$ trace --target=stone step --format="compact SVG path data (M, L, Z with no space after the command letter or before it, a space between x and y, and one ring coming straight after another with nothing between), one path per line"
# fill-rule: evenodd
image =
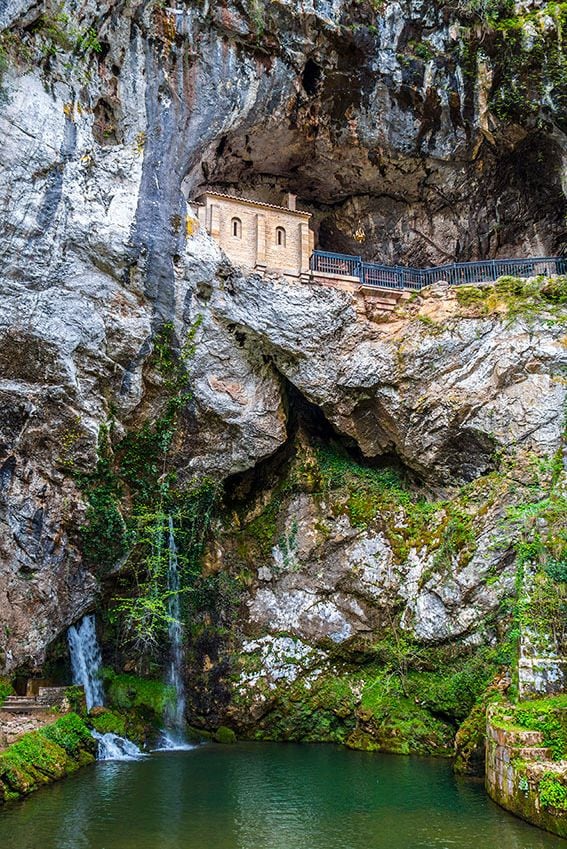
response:
M35 703L36 700L35 697L21 696L17 696L11 695L6 698L4 704L24 704Z
M0 707L0 711L15 714L26 714L42 712L49 710L49 705L43 704L39 702L33 697L9 696Z
M384 301L372 298L367 298L366 301L368 305L375 309L379 309L383 312L393 312L397 306L396 302L390 301Z
M552 750L547 747L530 746L521 748L518 753L521 758L528 760L552 760Z
M543 735L540 731L526 730L519 728L504 728L497 725L490 725L487 731L489 740L494 740L497 745L508 747L521 748L540 748L543 741Z
M5 704L0 707L0 712L3 712L16 714L20 714L48 712L51 710L50 706L34 703L24 705L7 705Z

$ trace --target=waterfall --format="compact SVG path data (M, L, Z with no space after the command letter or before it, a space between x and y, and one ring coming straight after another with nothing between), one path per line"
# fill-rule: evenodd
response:
M183 676L183 636L181 620L180 581L177 552L172 516L168 516L168 523L168 614L169 618L168 629L170 648L170 656L166 678L166 683L174 689L176 697L175 705L169 707L166 711L166 722L168 729L163 736L163 748L178 748L186 746L183 731L185 724L185 713L186 697Z
M78 625L73 625L68 629L67 636L70 653L73 683L84 686L87 707L88 711L95 706L100 706L104 704L104 690L100 675L101 663L101 653L96 634L95 615L85 615Z
M67 634L71 663L73 683L84 686L87 710L104 704L104 691L100 673L102 660L100 647L97 639L95 617L92 613L84 617L78 624L69 627ZM91 728L91 733L98 743L97 760L131 760L144 756L139 748L130 740L111 733L102 734Z
M131 741L118 735L111 733L102 734L92 729L91 734L98 742L98 747L97 758L99 761L108 760L136 760L144 756L141 750Z

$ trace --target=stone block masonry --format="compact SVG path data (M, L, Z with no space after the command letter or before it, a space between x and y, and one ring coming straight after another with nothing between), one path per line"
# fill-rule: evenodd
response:
M552 761L550 750L543 745L543 734L539 731L524 730L513 726L513 708L510 716L505 719L496 715L498 708L491 706L487 714L486 759L486 789L491 798L504 808L531 823L563 837L567 837L567 809L561 799L567 797L567 761Z
M205 192L195 203L198 219L210 235L217 240L232 262L243 269L263 274L269 272L281 274L289 279L307 281L310 275L310 259L314 245L314 235L309 227L310 213L300 211L295 208L295 197L289 194L287 207L264 203L215 192Z

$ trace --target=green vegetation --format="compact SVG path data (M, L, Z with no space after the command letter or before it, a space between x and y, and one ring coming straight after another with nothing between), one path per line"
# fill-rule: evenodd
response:
M2 89L5 73L11 65L28 67L31 64L33 53L28 44L23 41L17 33L9 30L4 30L0 35L0 94L2 94Z
M102 734L112 733L129 738L142 746L156 738L156 734L163 728L168 709L175 704L176 695L173 688L156 679L140 677L132 674L119 674L105 667L102 671L108 706L92 708L86 719L87 724Z
M544 127L551 113L552 119L564 129L567 110L567 59L565 55L563 39L567 20L567 3L548 2L544 6L517 13L512 0L461 0L458 9L459 16L465 25L461 30L461 36L458 42L457 56L471 90L477 79L479 60L490 63L494 71L492 80L489 103L492 114L504 122L513 122L523 125Z
M453 574L466 565L474 554L480 523L494 530L488 547L513 554L516 547L521 570L525 553L533 554L534 535L545 539L547 554L541 561L561 577L564 562L561 525L567 515L560 493L561 470L557 458L546 460L526 453L520 458L502 457L498 469L462 487L451 498L432 501L398 469L373 467L359 463L338 445L302 444L268 497L261 500L247 523L246 513L232 514L225 532L226 562L243 575L265 563L273 570L272 547L293 535L290 505L298 492L307 492L322 509L312 526L322 547L330 534L331 517L347 516L352 527L382 532L394 552L394 564L407 557L411 547L430 555L431 566L420 577L421 584L442 570ZM462 726L459 743L459 770L481 769L487 704L504 699L499 685L491 686L505 667L514 666L519 628L518 611L524 603L512 597L504 600L498 614L486 620L486 627L498 635L498 646L472 650L453 644L431 648L413 641L399 625L399 610L392 609L383 628L384 637L371 647L367 642L330 647L333 666L314 677L301 662L296 682L274 691L262 683L262 659L247 657L242 668L245 675L261 673L253 689L264 694L268 706L261 721L250 733L257 739L326 740L363 748L377 748L391 751L450 754L457 729ZM245 716L250 693L233 691L234 704ZM524 616L538 616L539 628L545 611L539 601L533 606L526 602ZM488 586L500 580L500 568L495 567L485 575ZM288 572L301 567L301 562L280 566ZM542 581L554 583L542 566ZM562 621L554 607L554 628ZM499 504L516 504L506 513Z
M503 15L493 24L497 43L502 52L497 84L494 88L491 103L494 112L501 120L513 120L521 123L531 116L537 117L542 108L542 103L554 102L557 120L563 124L567 102L566 88L567 84L567 63L562 40L567 22L567 4L552 2L541 8L519 16ZM549 20L554 21L554 28L549 27Z
M458 303L464 307L479 307L483 313L488 311L486 302L492 290L492 287L463 285L456 287L455 291Z
M249 16L255 33L258 38L262 37L265 27L265 13L264 0L249 0Z
M434 568L451 568L453 564L464 567L473 553L472 513L468 503L474 504L474 486L463 487L461 501L431 501L393 468L373 468L360 465L340 450L331 446L318 449L316 455L320 477L320 490L333 498L335 512L346 512L353 527L364 529L375 522L383 531L399 560L404 560L411 548L429 547L434 553Z
M371 716L364 717L373 729L375 739L382 740L381 747L403 752L446 754L451 753L453 737L458 726L468 716L502 664L510 659L502 650L483 648L472 654L461 653L458 647L425 648L402 634L397 640L378 644L377 655L381 663L366 680L361 703L362 710L371 712ZM392 749L387 742L388 735L392 735L396 748Z
M176 696L174 689L160 680L145 678L130 674L119 674L105 667L102 672L109 707L103 708L98 707L91 710L86 719L87 723L100 733L112 733L129 738L142 746L155 739L159 731L163 728L168 709L174 705Z
M470 712L458 729L455 739L455 750L454 771L458 774L484 776L485 766L485 745L488 704L502 700L502 694L496 686L492 685L476 700Z
M435 49L429 42L423 41L414 41L410 40L407 45L409 50L416 56L426 62L431 60L435 55Z
M72 711L84 719L87 714L86 701L84 688L79 685L72 685L66 688L65 695L69 702Z
M4 75L8 68L8 57L6 49L1 39L0 41L0 90L3 83Z
M494 284L484 284L480 286L460 286L455 289L458 303L464 308L478 315L501 314L512 320L520 318L531 321L538 317L546 314L554 321L565 322L567 302L567 277L556 277L548 278L541 276L527 279L507 276L500 277Z
M179 487L171 451L174 441L183 435L183 412L190 399L187 368L194 351L194 338L200 322L196 322L181 346L177 346L172 323L165 323L154 339L152 355L148 363L159 378L165 398L161 413L153 420L131 430L113 446L113 421L100 428L97 464L92 472L75 476L88 501L86 521L81 530L83 549L88 560L102 577L119 562L123 562L121 582L109 614L132 651L146 657L157 653L170 621L169 611L170 593L168 586L170 520L173 524L182 595L181 601L185 611L193 606L196 597L203 594L206 583L201 576L200 563L211 518L219 493L218 485L210 479L192 480Z
M14 693L13 687L11 683L8 679L0 678L0 707L6 698Z
M543 776L538 785L539 798L542 806L547 809L551 808L557 811L567 811L567 787L562 783L558 779L553 773L547 771Z
M528 730L541 732L543 736L543 745L551 750L554 760L561 760L567 758L567 695L557 696L520 702L514 705L508 704L503 705L494 713L492 721L494 725L510 730Z
M340 648L335 649L336 661L318 668L315 655L312 669L303 662L297 678L291 682L285 681L273 691L262 681L262 656L246 656L243 662L246 673L260 676L253 690L264 693L267 708L262 718L249 732L254 739L267 740L319 741L342 743L352 748L411 754L452 755L455 731L490 683L505 657L498 650L485 648L471 654L463 647L423 647L394 629L393 634L365 651L366 661L354 663L340 657ZM248 695L247 691L234 693L235 705L246 715Z
M161 721L168 707L175 703L175 693L173 688L166 685L160 681L128 674L116 674L112 670L104 669L103 674L109 704L118 711L137 710L142 717L152 720ZM108 722L113 721L109 719L102 722Z
M42 785L62 778L87 763L93 762L96 745L84 721L76 714L70 713L39 730L24 735L0 755L0 801L7 801L28 793Z
M121 736L127 736L127 720L125 716L111 710L101 709L91 711L89 718L89 724L97 731L102 734L111 733Z
M138 508L135 515L135 541L128 558L128 572L122 584L126 592L115 598L110 613L111 620L120 624L133 649L144 656L159 650L160 643L170 623L169 604L171 592L168 588L168 573L171 553L169 548L170 518L173 524L180 581L181 604L185 611L194 607L197 596L202 595L204 586L212 583L201 576L201 561L211 516L217 497L217 487L209 481L204 481L174 498L174 502L163 502L154 508ZM134 596L129 592L132 582L136 588Z
M237 740L235 732L231 729L225 726L220 726L216 731L214 735L214 740L219 743L224 744L234 744Z
M99 570L108 569L124 555L132 541L132 536L127 527L120 508L120 499L123 494L123 489L113 467L113 454L110 441L111 425L102 425L99 431L96 468L93 473L76 475L77 482L88 499L88 505L85 518L85 525L80 528L84 555L89 563L96 564Z
M429 316L425 315L419 315L419 313L416 317L417 320L422 326L425 329L432 335L438 335L443 332L444 326L442 322L438 322L434 320Z
M256 725L252 732L253 740L277 740L311 742L330 742L345 743L347 738L356 726L355 710L357 700L352 689L357 680L335 671L307 683L302 677L290 684L280 687L275 694L267 689L265 695L273 700L272 708Z
M44 56L55 56L59 53L73 53L77 56L85 56L91 53L100 53L102 48L96 32L91 26L81 31L74 23L72 19L63 9L63 4L50 11L44 12L37 20L31 29L32 34L36 37L39 42L41 50Z
M542 651L553 650L561 656L567 649L567 586L565 580L565 564L567 560L567 499L565 495L565 473L562 469L562 461L559 454L551 465L552 484L543 498L538 491L535 498L509 510L508 520L515 528L517 560L518 564L516 622L518 630L524 630L529 633L531 642L539 646Z
M46 726L37 733L47 739L59 746L66 751L69 756L77 758L83 749L92 750L92 738L83 720L76 714L71 713L62 717L54 723Z
M38 61L47 64L57 57L65 58L61 70L77 72L81 81L88 82L89 74L84 70L90 59L103 51L96 31L92 25L81 29L70 14L65 13L63 4L59 3L44 11L28 28L5 30L0 34L0 90L4 75L9 66L13 66L28 70Z
M237 558L244 563L257 563L270 559L272 548L279 544L285 565L286 551L291 565L290 549L293 549L297 528L282 526L282 516L285 500L295 491L308 491L330 499L331 510L335 515L346 514L352 526L361 529L377 524L385 533L397 556L402 560L413 546L419 548L431 542L433 548L439 548L439 562L445 562L452 555L464 566L471 552L465 549L470 542L470 517L458 507L453 508L449 501L430 502L419 490L411 486L395 468L374 468L358 463L337 445L319 447L297 458L286 479L278 484L262 511L235 534ZM324 535L326 527L321 523L317 529Z
M495 25L499 20L511 14L514 9L514 4L513 0L459 0L458 6L458 10L463 16L482 21L491 25Z

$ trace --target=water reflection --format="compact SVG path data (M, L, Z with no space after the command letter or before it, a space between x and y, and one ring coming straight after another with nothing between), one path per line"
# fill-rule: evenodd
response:
M0 812L0 846L4 849L567 849L565 841L528 826L495 806L487 798L480 784L454 779L448 762L353 752L329 746L266 745L240 744L230 747L209 745L185 752L161 752L139 762L101 763Z

